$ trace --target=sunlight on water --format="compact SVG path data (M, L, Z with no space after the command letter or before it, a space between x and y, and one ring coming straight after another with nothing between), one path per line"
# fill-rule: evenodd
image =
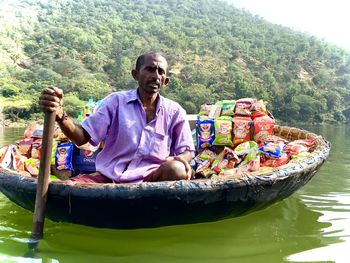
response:
M299 262L332 261L341 263L350 262L348 256L345 255L350 246L350 194L334 193L330 193L329 195L316 197L314 196L302 196L304 203L312 210L322 213L318 220L320 222L331 222L330 226L322 229L323 235L325 237L334 237L339 238L339 242L335 243L319 248L309 250L289 256L287 260Z

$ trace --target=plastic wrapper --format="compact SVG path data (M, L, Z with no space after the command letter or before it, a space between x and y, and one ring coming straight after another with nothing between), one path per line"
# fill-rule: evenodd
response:
M213 142L213 146L214 145L233 146L232 137L232 118L228 116L224 116L217 118L215 121L215 138Z
M251 132L251 127L252 121L250 117L234 117L233 120L233 144L236 145L237 145L243 142L252 140L251 136L252 130Z
M197 155L194 159L197 163L200 162L207 160L210 160L212 162L215 158L216 160L217 154L209 149L205 149Z
M283 142L274 143L272 142L264 142L263 147L262 145L259 149L259 151L268 156L274 157L277 158L281 158L283 149L284 149L285 145Z
M26 128L24 134L24 138L27 138L36 137L32 135L35 133L35 131L42 129L41 130L43 129L41 125L37 124L29 124ZM40 133L38 132L36 132L36 134Z
M197 166L196 173L204 173L204 170L208 169L210 167L212 162L217 158L217 154L212 151L209 149L205 149L195 157L194 160L196 162Z
M250 116L252 115L252 111L256 109L257 100L252 98L244 98L236 101L235 112L235 116Z
M288 141L278 136L274 135L269 135L265 137L264 136L262 142L261 142L263 146L264 141L265 142L270 142L277 143L281 142L285 144L289 142Z
M33 138L25 138L20 141L19 140L18 146L18 150L16 151L22 155L24 155L29 158L31 156L31 152L32 144L34 140Z
M40 139L35 139L32 144L31 153L31 157L36 159L40 159L41 152L41 148L42 140Z
M37 177L39 173L39 167L40 161L38 159L30 158L26 160L24 164L25 166L25 170L29 172L33 177Z
M244 142L238 145L237 146L234 150L235 153L239 156L246 155L254 151L257 152L258 150L258 144L254 141L246 141L248 142Z
M222 107L221 112L221 116L234 116L235 108L236 101L234 100L223 100L216 103L216 104L221 106Z
M253 120L254 126L254 140L257 142L262 142L267 136L272 134L275 123L275 120L271 118L271 117L267 115L262 115L264 116L257 117Z
M73 170L72 163L73 148L73 144L71 143L63 143L65 144L60 144L57 146L56 157L56 170L61 171L69 171Z
M241 160L234 152L233 150L228 147L225 147L223 151L217 156L217 158L213 161L211 169L218 173L222 172L223 169L229 168L233 168L236 164L240 162Z
M208 119L203 118L199 117L196 122L197 138L197 149L199 150L212 146L214 139L215 135L214 120Z
M261 158L261 166L266 167L277 167L288 163L290 159L287 153L286 154L285 152L281 154L280 158L275 158L271 157L267 158Z
M260 158L259 156L255 156L255 157L244 163L242 162L238 167L229 169L226 169L222 171L221 175L226 176L240 177L245 174L251 172L258 171L260 168Z
M14 158L14 160L16 164L16 170L24 170L24 164L27 159L27 157L26 156L15 153Z

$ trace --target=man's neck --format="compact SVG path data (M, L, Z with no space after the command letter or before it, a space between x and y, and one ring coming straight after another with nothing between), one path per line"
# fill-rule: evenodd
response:
M155 108L156 106L157 99L159 95L158 93L151 94L140 92L140 89L138 89L138 93L144 108Z

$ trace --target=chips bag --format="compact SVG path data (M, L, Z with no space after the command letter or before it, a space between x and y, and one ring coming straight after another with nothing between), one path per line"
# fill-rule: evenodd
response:
M56 169L59 171L66 170L70 171L73 170L72 164L73 144L74 143L63 143L65 144L60 144L57 146L56 155Z
M214 120L199 117L196 122L197 140L197 149L199 150L212 146L214 139L215 135Z
M265 115L258 117L254 118L253 122L254 124L254 139L257 143L258 142L264 141L264 138L272 134L275 123L275 120L271 118L271 117L267 115Z
M213 146L214 145L233 146L232 139L232 118L228 116L223 116L216 119L215 120L215 138L213 142Z
M251 135L252 131L251 128L252 122L250 117L234 117L233 120L233 141L234 145L237 145L243 142L252 140Z

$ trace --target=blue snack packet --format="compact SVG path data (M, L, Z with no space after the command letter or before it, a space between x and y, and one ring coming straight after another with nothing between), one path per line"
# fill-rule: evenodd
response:
M72 163L73 147L73 143L64 143L62 144L58 144L55 156L56 165L56 169L60 171L72 171L73 169Z
M282 155L283 149L284 149L286 145L282 142L276 142L278 143L270 142L264 142L264 145L259 148L259 151L266 155L277 158L280 158Z
M199 117L196 122L197 140L197 149L199 150L212 146L215 136L214 120Z

